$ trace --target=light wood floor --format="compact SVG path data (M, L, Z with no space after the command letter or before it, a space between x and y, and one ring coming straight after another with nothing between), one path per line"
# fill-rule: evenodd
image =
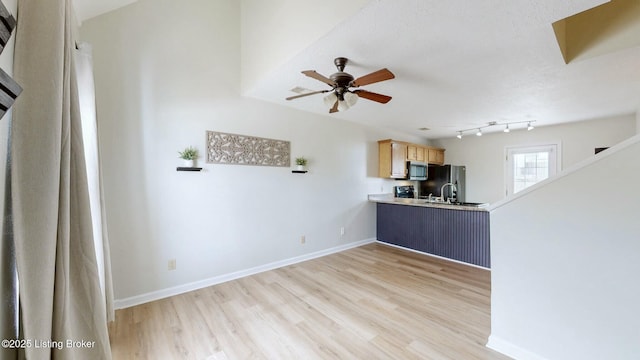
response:
M117 311L115 322L109 326L114 359L467 359L509 359L485 347L490 330L490 275L488 271L442 260L378 244L370 244L358 248L165 299Z

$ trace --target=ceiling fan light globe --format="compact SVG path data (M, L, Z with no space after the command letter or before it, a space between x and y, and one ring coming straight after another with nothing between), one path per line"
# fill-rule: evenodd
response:
M348 110L350 106L348 105L346 101L339 101L338 104L338 111L344 111Z
M354 106L357 102L359 98L359 96L355 94L350 92L346 92L343 96L347 105L350 107Z
M332 91L329 95L325 96L323 100L326 107L332 108L335 103L338 99L335 93L333 92Z

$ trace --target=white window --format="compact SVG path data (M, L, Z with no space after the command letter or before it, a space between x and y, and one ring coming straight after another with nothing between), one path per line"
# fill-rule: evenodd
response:
M559 167L559 144L549 144L547 145L525 147L510 147L506 148L506 195L514 194L536 183L555 175Z

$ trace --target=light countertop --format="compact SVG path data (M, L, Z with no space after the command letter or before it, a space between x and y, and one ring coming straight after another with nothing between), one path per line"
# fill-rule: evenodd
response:
M478 206L458 205L432 201L431 203L426 199L404 198L396 198L391 194L368 194L368 200L372 202L393 204L413 206L428 207L448 209L472 211L488 211L487 207L490 204L485 204Z

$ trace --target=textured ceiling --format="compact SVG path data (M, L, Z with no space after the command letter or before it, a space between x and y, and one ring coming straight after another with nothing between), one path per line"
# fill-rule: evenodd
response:
M310 112L375 126L388 128L427 138L453 137L460 130L483 126L490 122L536 121L535 125L540 126L617 115L635 113L640 106L640 47L633 47L565 64L551 23L608 2L604 0L446 0L372 0L357 13L344 21L337 21L338 25L295 55L273 62L278 64L259 80L251 79L254 86L244 95ZM339 56L351 59L345 71L357 77L384 67L388 68L396 75L395 79L365 86L364 89L392 96L394 100L384 105L362 99L350 110L329 115L320 94L285 102L294 87L318 90L328 89L327 85L302 75L300 71L314 69L326 76L336 72L332 59ZM137 0L73 0L81 21L132 3ZM298 15L304 17L317 6L310 2L308 10ZM265 58L268 54L252 54L252 58Z
M560 1L556 0L489 0L477 1L373 0L359 12L339 25L261 80L247 95L257 98L306 111L377 126L391 128L427 138L454 137L457 131L485 125L489 122L535 121L537 126L592 119L605 116L635 113L640 104L640 47L631 48L572 63L565 64L552 27L553 22L601 4L603 0ZM328 89L324 83L305 77L299 71L314 69L327 77L336 71L332 60L339 55L351 59L345 71L357 77L387 66L397 78L362 88L394 97L386 106L362 98L352 109L329 115L320 94L289 101L283 99L294 94L290 90L297 86L312 90ZM417 130L424 127L431 129L427 131Z

